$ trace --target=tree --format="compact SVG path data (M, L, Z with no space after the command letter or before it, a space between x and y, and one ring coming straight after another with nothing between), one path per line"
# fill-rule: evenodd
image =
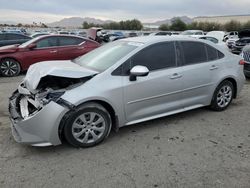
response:
M224 29L227 31L238 31L242 29L242 24L240 22L233 20L229 22L228 21L225 25L224 23Z
M90 28L88 22L84 21L83 24L83 29L89 29Z
M178 18L172 21L172 25L170 26L170 30L177 31L183 31L187 29L187 25L180 19Z
M160 24L159 30L164 31L169 31L170 29L168 24L162 24L161 26Z
M105 29L120 30L141 30L143 27L142 23L138 20L134 19L133 20L129 20L117 22L112 22L101 25L99 26Z
M193 22L187 25L187 29L192 30L200 30L199 26L199 22Z
M46 24L42 23L41 22L41 27L44 28L48 28L48 26Z
M17 27L22 27L23 26L20 22L19 24L18 22Z
M244 23L241 28L242 29L250 29L250 21L249 21L245 23Z

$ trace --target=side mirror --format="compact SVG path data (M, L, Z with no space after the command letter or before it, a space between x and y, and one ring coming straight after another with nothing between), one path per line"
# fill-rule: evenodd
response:
M38 46L34 43L33 43L29 45L28 44L28 48L31 50L37 47Z
M139 75L140 77L147 76L149 73L149 71L147 67L138 65L136 66L134 66L130 71L130 81L136 81L136 79Z

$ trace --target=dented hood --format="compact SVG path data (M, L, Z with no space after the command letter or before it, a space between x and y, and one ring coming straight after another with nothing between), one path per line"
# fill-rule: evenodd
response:
M98 72L87 69L79 65L72 62L73 61L67 60L69 61L48 61L37 63L31 66L30 67L23 81L24 84L29 91L33 93L36 91L37 86L38 86L41 79L46 76L53 76L69 78L82 78L94 75L98 73Z

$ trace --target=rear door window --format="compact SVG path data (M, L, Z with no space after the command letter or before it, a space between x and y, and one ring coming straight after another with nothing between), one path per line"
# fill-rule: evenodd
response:
M205 44L200 42L186 41L182 41L184 42L180 42L181 47L182 51L183 58L182 65L188 65L200 63L205 62L207 62L207 54Z
M46 48L58 46L58 42L57 37L49 37L39 40L36 44L38 49L39 48Z
M85 41L86 40L76 37L58 37L59 39L59 46L67 46L78 45Z
M206 45L207 53L208 57L208 61L218 60L216 59L220 58L218 56L218 50L217 50L214 48L208 45Z

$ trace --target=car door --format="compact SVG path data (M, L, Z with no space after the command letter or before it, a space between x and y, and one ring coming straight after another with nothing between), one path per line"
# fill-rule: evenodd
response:
M148 76L142 77L137 77L136 81L130 81L128 76L123 77L124 99L125 109L127 121L129 122L128 124L137 122L143 119L148 119L162 115L162 114L181 109L182 107L180 100L182 88L182 83L181 78L178 74L180 68L177 66L177 62L175 50L175 42L166 42L152 45L143 50L139 52L127 61L124 65L124 71L127 72L133 67L137 65L142 65L147 67L150 71Z
M26 48L28 49L26 51L22 52L22 56L25 67L26 68L33 64L38 62L45 61L58 60L58 40L56 36L49 36L40 39L33 43L36 44L36 47L31 49Z
M58 37L59 43L58 54L58 58L61 60L68 60L73 59L79 56L83 55L88 52L87 51L85 47L85 43L86 41L82 38L70 36L60 36Z
M184 108L190 108L202 106L207 104L211 94L211 89L213 85L212 73L216 68L210 60L209 62L207 55L206 44L201 42L187 41L178 42L177 48L179 48L181 53L180 52L181 58L181 66L182 68L180 73L183 79L183 85L182 102Z

